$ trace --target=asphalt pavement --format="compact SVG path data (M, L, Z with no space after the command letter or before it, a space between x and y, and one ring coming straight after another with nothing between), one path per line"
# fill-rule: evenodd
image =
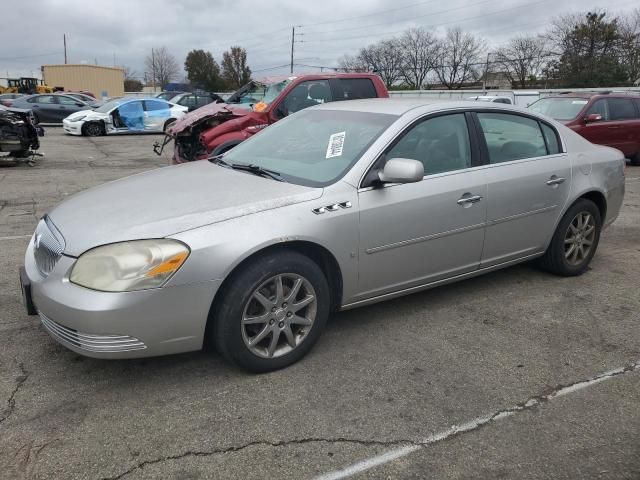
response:
M317 345L306 358L285 370L253 376L230 366L212 351L130 361L107 361L84 358L54 343L35 318L25 314L18 285L18 270L38 218L67 196L98 184L168 164L168 156L158 157L151 150L157 135L86 138L65 136L60 128L50 127L42 142L43 159L35 166L0 167L0 479L336 479L341 478L404 479L639 479L640 473L640 167L627 167L627 193L620 218L604 234L590 270L579 278L557 278L526 264L426 292L334 315Z

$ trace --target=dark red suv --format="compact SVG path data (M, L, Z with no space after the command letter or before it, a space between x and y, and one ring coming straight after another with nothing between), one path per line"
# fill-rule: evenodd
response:
M528 108L560 121L593 143L612 147L622 151L625 156L630 159L632 165L640 165L640 94L620 92L573 92L545 97L531 104Z
M175 139L174 154L171 163L181 163L205 158L223 153L273 123L292 113L317 104L335 101L390 96L385 86L378 75L363 73L320 73L295 76L270 77L259 81L252 81L232 94L224 103L213 103L197 109L178 120L168 131L163 144L153 146L159 155L171 139Z

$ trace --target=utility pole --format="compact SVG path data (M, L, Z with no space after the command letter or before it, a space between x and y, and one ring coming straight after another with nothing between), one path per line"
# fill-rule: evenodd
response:
M294 51L295 37L295 27L296 26L292 27L292 33L291 52L291 58L290 69L290 73L293 74Z
M490 59L491 52L488 52L486 62L484 75L483 82L483 89L485 92L486 94L487 87L486 89L487 82L487 78L489 66L489 57Z
M66 34L63 34L64 52L64 63L66 66L67 62L67 49L66 38Z

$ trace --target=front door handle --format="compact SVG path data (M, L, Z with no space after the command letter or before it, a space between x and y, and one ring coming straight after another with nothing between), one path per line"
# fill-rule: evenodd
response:
M465 193L457 202L457 204L466 208L471 206L473 204L478 202L482 200L483 197L479 195L473 195L469 193Z
M556 177L558 176L554 175L545 183L549 186L554 186L562 184L564 181L565 183L565 178L561 177Z

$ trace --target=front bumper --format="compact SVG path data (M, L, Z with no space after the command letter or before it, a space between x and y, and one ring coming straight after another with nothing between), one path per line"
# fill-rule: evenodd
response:
M47 277L42 276L35 265L32 239L25 255L25 271L30 283L32 299L44 327L55 340L71 350L83 355L97 358L116 359L156 356L198 350L202 348L205 329L211 303L221 282L217 280L132 292L117 293L94 291L71 283L68 278L75 259L63 255Z
M72 122L68 120L64 119L63 122L63 127L64 131L68 134L81 136L82 134L82 126L84 122L81 121L77 122Z

